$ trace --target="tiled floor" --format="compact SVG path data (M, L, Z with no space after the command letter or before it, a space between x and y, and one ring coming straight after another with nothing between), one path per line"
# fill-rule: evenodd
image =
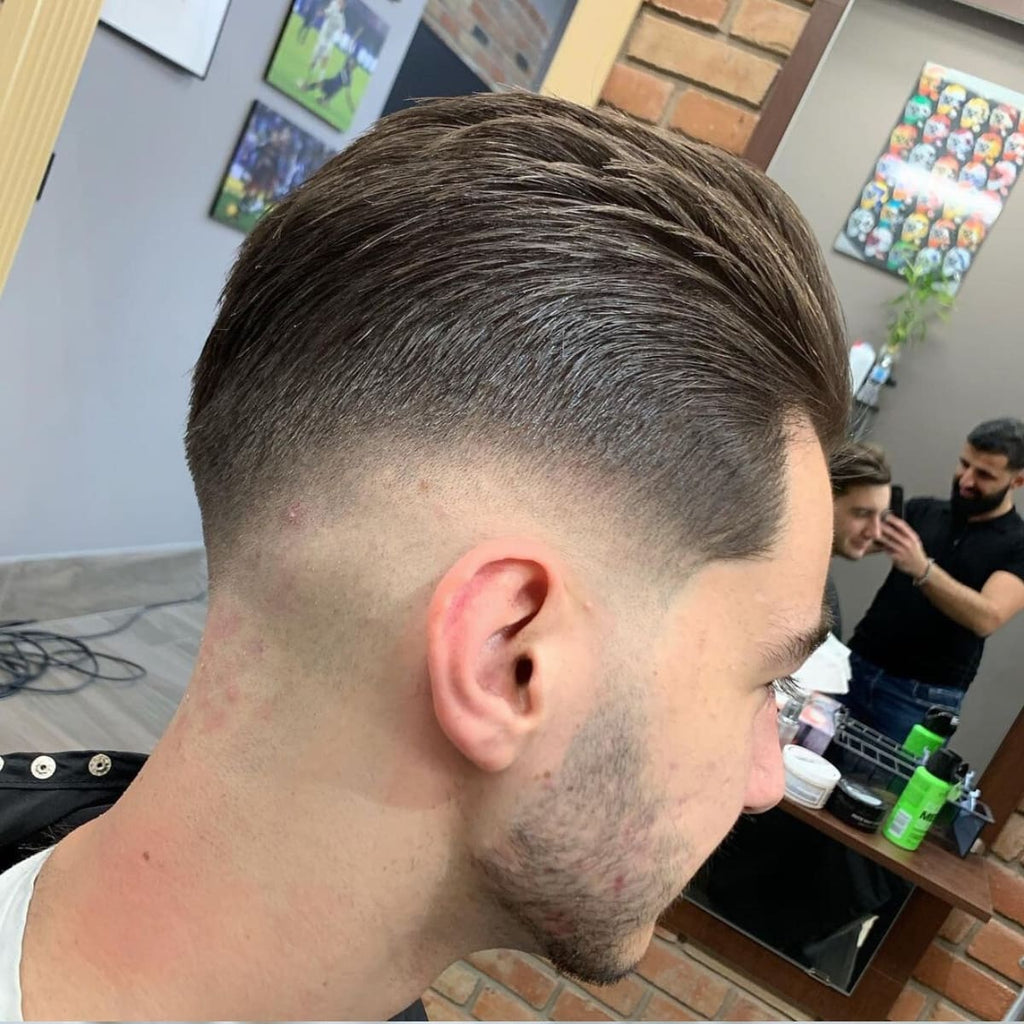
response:
M170 720L188 682L197 652L206 615L206 601L152 609L122 633L88 642L93 650L123 657L142 665L148 672L142 679L129 683L96 681L73 695L19 692L0 700L0 753L32 750L99 749L150 752ZM77 637L114 628L126 621L135 609L129 608L40 623L25 628L42 629ZM53 671L35 685L58 688L80 680L73 672ZM101 671L115 675L117 667L101 665Z

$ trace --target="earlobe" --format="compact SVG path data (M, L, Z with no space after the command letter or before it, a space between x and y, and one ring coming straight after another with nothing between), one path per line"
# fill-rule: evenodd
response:
M538 681L540 656L538 618L550 613L555 563L540 546L528 542L497 541L476 547L453 565L436 587L428 612L427 654L433 705L440 727L461 753L485 771L500 771L512 764L543 716L543 688Z

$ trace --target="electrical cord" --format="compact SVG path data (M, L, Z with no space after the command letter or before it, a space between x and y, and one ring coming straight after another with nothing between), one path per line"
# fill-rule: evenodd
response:
M17 620L0 624L0 700L19 692L34 692L55 695L65 695L77 692L96 681L132 683L146 676L145 668L126 658L95 651L85 642L113 636L125 631L147 613L158 608L190 603L203 599L207 595L205 590L191 597L149 604L133 612L126 621L109 630L76 636L65 635L41 629L27 629L23 627L35 625L36 620ZM78 674L81 678L70 686L58 688L32 685L52 669L61 669Z

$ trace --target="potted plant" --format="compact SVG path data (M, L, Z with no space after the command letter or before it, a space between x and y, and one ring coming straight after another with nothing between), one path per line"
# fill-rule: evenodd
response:
M924 270L907 263L899 272L906 282L904 290L895 298L886 303L890 308L886 340L870 373L856 394L856 401L861 405L877 410L880 391L883 385L896 383L891 379L892 367L906 346L922 342L927 335L929 325L935 317L946 322L954 309L954 294L949 283L936 269Z
M906 282L906 287L898 296L887 303L890 308L887 336L881 355L890 355L893 361L897 359L905 346L922 342L926 336L930 322L936 318L946 322L954 309L954 299L947 280L936 270L917 269L913 264L907 264L899 271Z

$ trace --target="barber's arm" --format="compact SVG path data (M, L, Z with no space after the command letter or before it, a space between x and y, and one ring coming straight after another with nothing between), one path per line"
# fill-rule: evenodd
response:
M997 571L990 576L980 592L957 581L929 558L917 533L903 520L890 516L883 525L881 542L889 554L896 568L912 577L930 602L947 616L982 638L992 634L1024 608L1024 580L1009 572Z

